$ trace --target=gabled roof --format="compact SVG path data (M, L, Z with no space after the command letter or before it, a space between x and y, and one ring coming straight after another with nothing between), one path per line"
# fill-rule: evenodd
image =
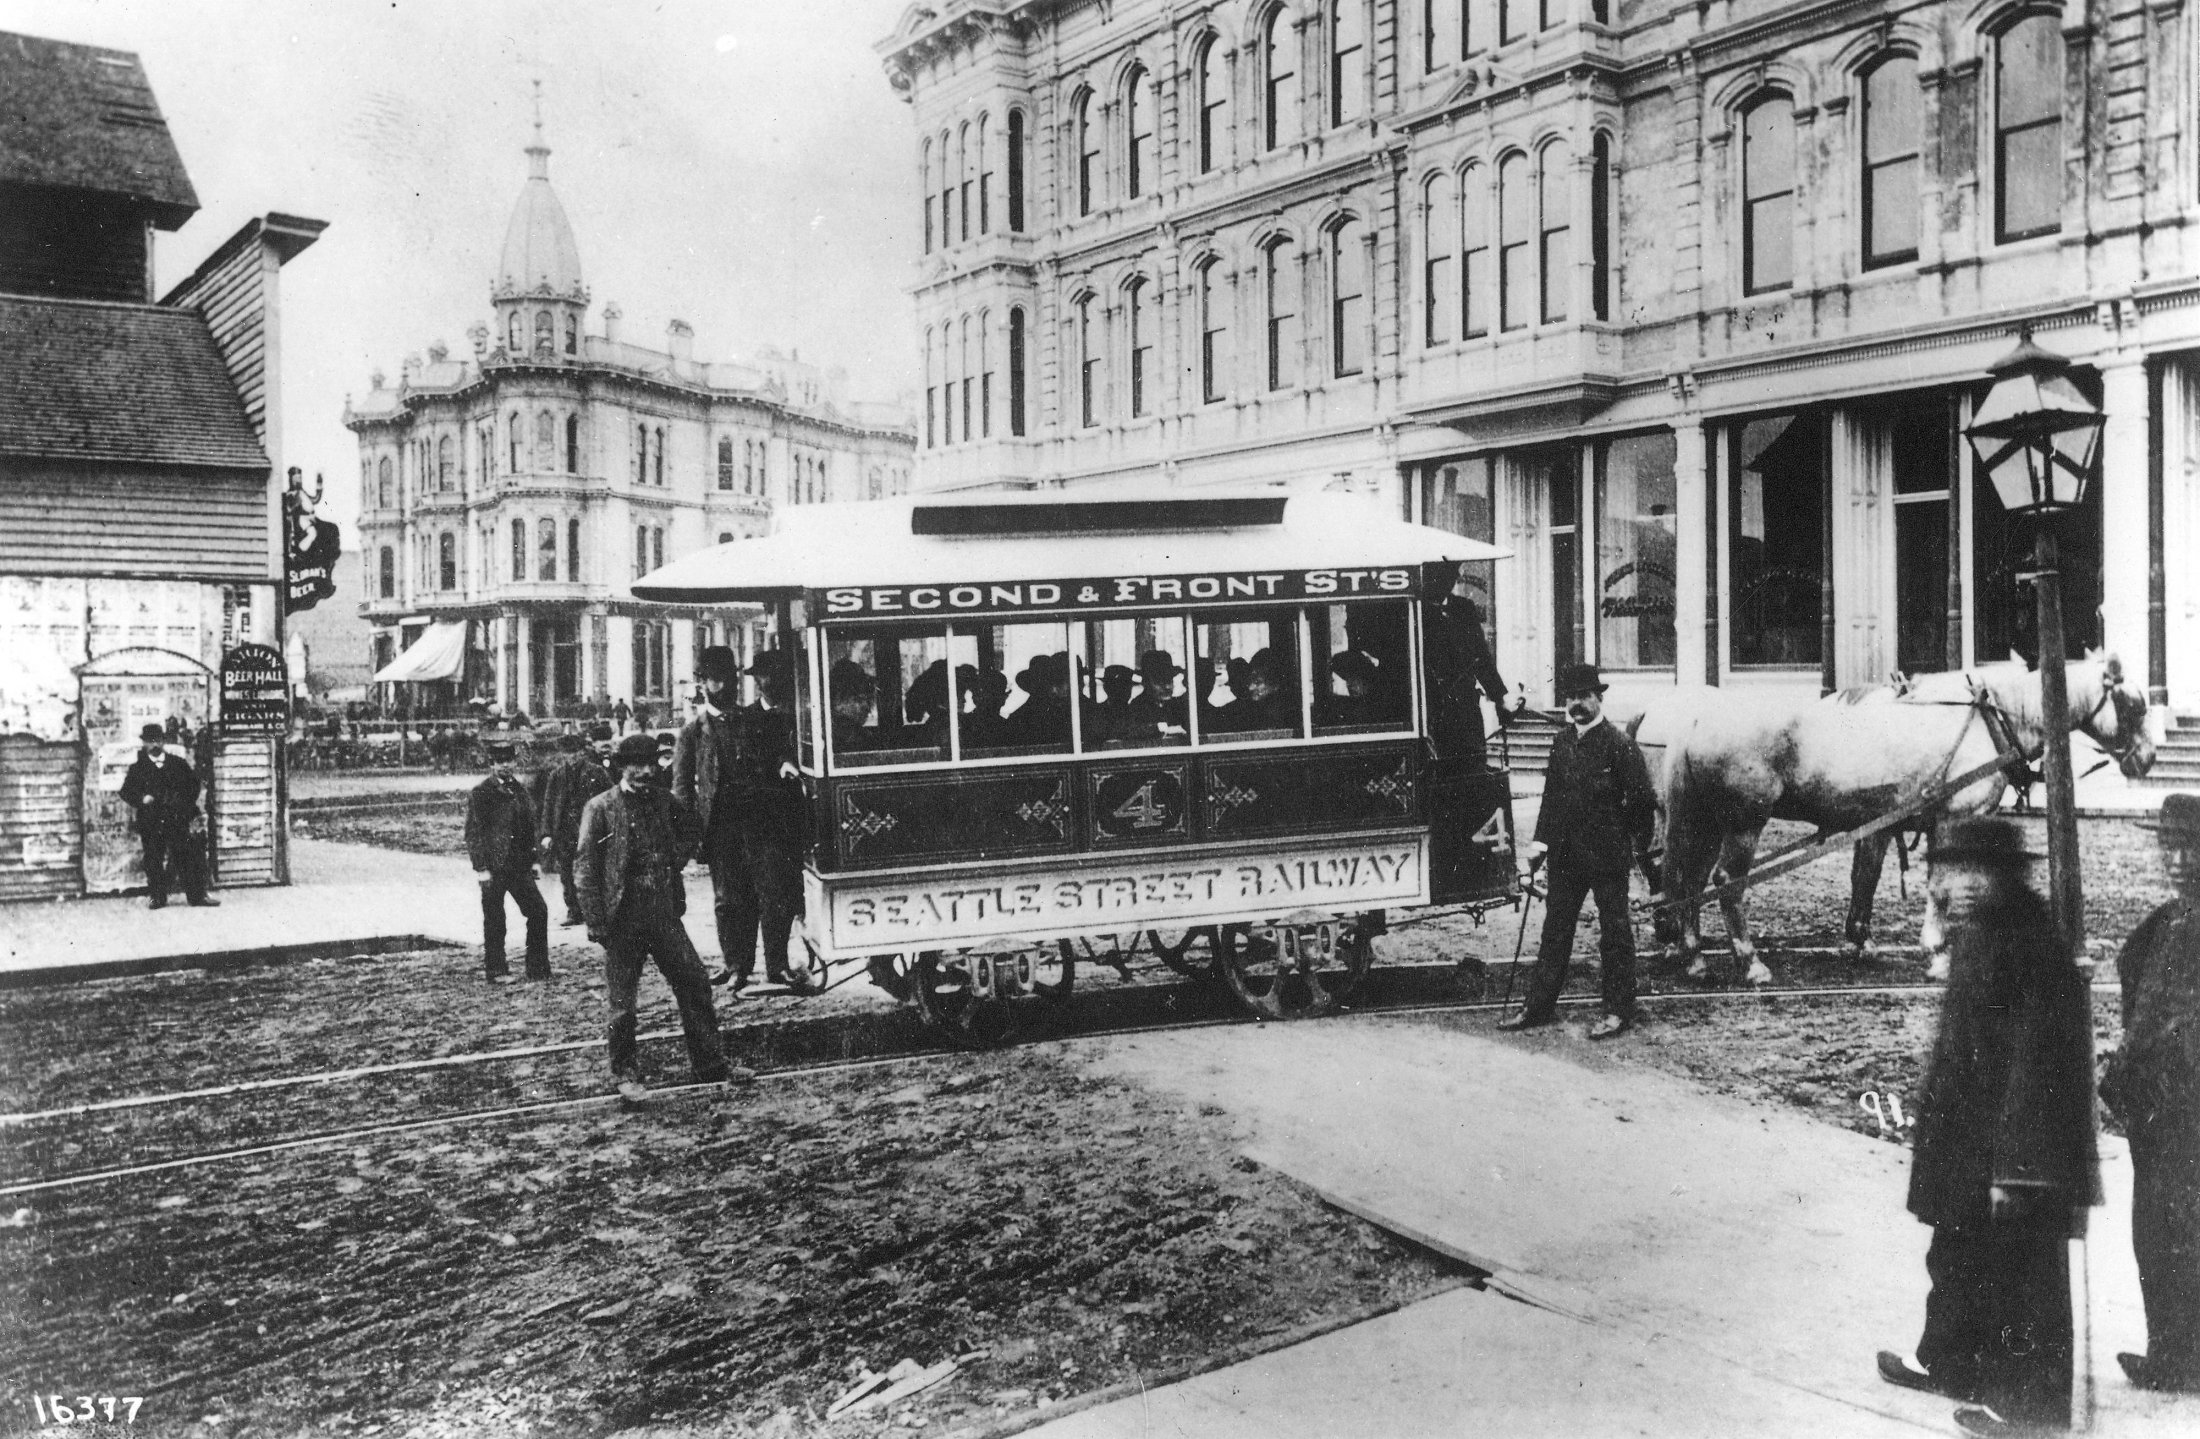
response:
M136 54L0 31L0 182L57 187L121 197L147 205L160 228L174 230L199 208L198 201L179 154Z
M0 296L0 428L0 456L261 469L270 464L205 320L196 312L152 305Z

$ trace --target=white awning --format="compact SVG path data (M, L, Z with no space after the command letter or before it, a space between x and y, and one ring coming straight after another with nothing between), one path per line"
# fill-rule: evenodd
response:
M437 622L432 624L415 643L373 677L373 683L434 681L454 678L460 673L465 651L467 625L463 622Z

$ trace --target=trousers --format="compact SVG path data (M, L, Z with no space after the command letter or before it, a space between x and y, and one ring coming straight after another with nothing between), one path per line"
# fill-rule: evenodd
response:
M1975 1227L1935 1226L1927 1257L1929 1291L1924 1332L1916 1347L1917 1359L1947 1390L1985 1403L2012 1423L2065 1428L2069 1427L2074 1343L2069 1287L2067 1239L2060 1231L1986 1225Z
M688 937L684 925L667 898L644 892L628 896L604 937L608 1010L607 1047L611 1070L616 1078L637 1078L638 989L645 962L653 961L671 990L678 1007L689 1060L699 1078L716 1074L726 1067L708 974Z
M559 853L554 857L565 905L564 922L570 926L583 922L576 881L576 856L569 850Z
M146 826L141 835L143 862L152 901L159 904L166 901L172 882L180 885L190 902L199 903L207 898L206 874L201 846L185 825Z
M510 973L505 958L506 926L504 899L508 895L519 909L526 923L525 971L529 978L546 979L550 977L547 949L547 907L541 895L531 867L490 873L482 877L481 887L484 933L484 963L487 974L493 978Z
M759 832L737 822L715 827L706 844L706 856L713 884L714 920L724 962L738 983L748 981L753 971L760 932L767 978L778 980L788 975L790 927L802 908L800 851L782 838Z
M1584 900L1593 894L1598 914L1602 996L1605 1012L1631 1022L1636 1008L1635 959L1632 917L1629 911L1629 872L1623 869L1600 875L1553 866L1548 872L1546 914L1539 944L1537 965L1523 1012L1534 1022L1552 1019L1566 980L1575 933Z
M2147 1355L2150 1378L2161 1386L2200 1393L2200 1144L2182 1136L2164 1140L2135 1129L2131 1136L2134 1183L2132 1237L2147 1325Z

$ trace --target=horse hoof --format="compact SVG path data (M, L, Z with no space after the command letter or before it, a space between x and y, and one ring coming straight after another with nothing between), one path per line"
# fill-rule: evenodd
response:
M1769 985L1773 979L1773 975L1767 966L1760 960L1752 960L1746 973L1745 982L1753 986Z

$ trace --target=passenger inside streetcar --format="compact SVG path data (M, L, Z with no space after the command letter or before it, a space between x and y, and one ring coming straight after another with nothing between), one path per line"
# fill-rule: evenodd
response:
M1362 651L1347 649L1332 655L1328 670L1344 691L1341 695L1332 691L1323 695L1316 708L1316 725L1361 727L1376 723L1379 717L1377 706L1379 702L1374 692L1380 668L1372 658Z
M965 707L962 719L962 742L966 749L992 747L1009 743L1004 736L1006 722L1002 712L1010 691L1009 679L997 668L980 669L974 665L962 664L956 668L957 682L963 693Z
M1097 703L1088 702L1084 714L1084 736L1087 748L1124 748L1135 738L1136 722L1132 707L1137 678L1136 672L1126 665L1112 664L1105 667L1098 678L1103 698Z
M1149 649L1140 656L1138 671L1140 690L1130 703L1130 719L1139 737L1154 736L1146 742L1182 742L1188 735L1189 697L1178 693L1178 679L1185 672L1166 649Z
M833 741L836 753L844 754L883 748L889 743L879 726L871 722L875 704L876 684L870 671L853 659L842 658L834 661L830 667L829 688L832 710Z

